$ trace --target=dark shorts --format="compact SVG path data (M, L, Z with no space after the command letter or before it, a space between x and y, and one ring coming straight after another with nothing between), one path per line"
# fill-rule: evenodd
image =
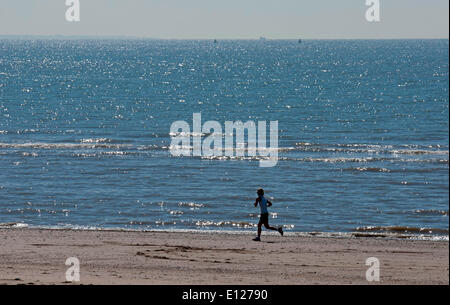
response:
M260 215L260 219L259 222L262 223L268 223L269 218L269 214L267 213L262 214Z

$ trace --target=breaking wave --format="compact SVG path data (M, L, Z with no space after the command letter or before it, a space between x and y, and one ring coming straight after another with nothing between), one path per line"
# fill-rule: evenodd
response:
M75 149L95 149L99 148L106 149L116 149L130 147L130 145L122 144L111 144L103 142L93 142L71 143L51 143L33 142L28 143L0 143L0 148L9 149L64 149L68 150Z
M365 226L361 227L357 227L356 230L358 232L383 232L402 233L425 234L447 234L448 236L449 231L448 229L432 228L409 227L407 226Z

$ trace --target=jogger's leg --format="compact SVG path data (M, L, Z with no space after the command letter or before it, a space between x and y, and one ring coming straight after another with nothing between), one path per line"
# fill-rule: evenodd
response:
M264 225L266 229L278 231L278 228L273 227L271 226L267 223L264 224Z
M282 227L280 227L276 228L271 226L267 223L264 224L266 229L277 231L282 235L284 235L284 233Z

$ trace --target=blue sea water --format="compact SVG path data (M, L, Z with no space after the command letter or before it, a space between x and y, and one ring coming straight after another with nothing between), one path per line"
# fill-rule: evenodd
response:
M384 231L448 235L449 183L449 40L366 40L246 41L107 40L20 40L0 39L0 224L18 223L41 227L76 227L152 229L255 230L259 210L253 207L257 188L263 187L274 204L270 209L272 225L284 225L286 232L329 232ZM201 112L203 121L279 121L279 163L273 168L261 168L255 158L229 158L175 157L170 154L170 126L174 121L183 120L192 124L193 112Z

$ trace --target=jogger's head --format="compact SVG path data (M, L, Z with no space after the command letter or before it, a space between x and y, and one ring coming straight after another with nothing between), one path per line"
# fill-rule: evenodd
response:
M261 188L260 187L257 191L258 196L263 196L264 194L264 190Z

